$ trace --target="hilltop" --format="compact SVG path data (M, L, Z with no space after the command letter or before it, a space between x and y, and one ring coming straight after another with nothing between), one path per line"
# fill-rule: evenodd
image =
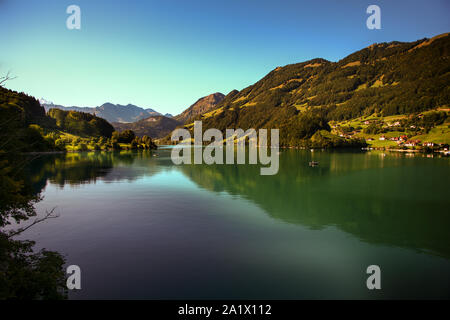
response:
M221 93L217 92L201 98L180 114L174 117L178 121L182 123L186 123L192 118L210 111L215 109L218 104L224 99L225 95Z

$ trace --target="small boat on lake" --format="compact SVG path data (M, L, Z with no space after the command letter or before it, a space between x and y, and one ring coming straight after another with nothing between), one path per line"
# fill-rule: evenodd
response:
M310 161L309 164L309 166L314 167L319 165L319 162L315 161Z

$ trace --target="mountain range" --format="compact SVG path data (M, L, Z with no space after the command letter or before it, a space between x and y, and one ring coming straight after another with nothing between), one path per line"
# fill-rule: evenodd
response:
M292 146L301 145L318 132L331 132L341 122L372 116L382 122L384 116L416 114L433 109L447 110L450 100L450 37L448 32L430 39L426 38L412 42L401 42L377 43L353 53L337 62L319 58L275 68L259 81L239 91L233 90L225 96L219 92L201 98L180 114L169 120L154 110L141 108L130 104L125 106L108 103L96 108L85 108L71 107L65 109L94 113L112 123L117 130L133 129L139 135L147 135L160 138L178 126L190 128L194 120L203 120L203 129L214 128L221 130L228 128L280 128L280 144ZM345 138L332 144L345 145ZM46 103L46 109L52 107L65 108Z
M164 114L164 115L150 108L144 108L131 104L126 105L114 104L108 102L96 107L63 106L54 104L53 102L43 99L44 98L39 99L40 104L44 107L46 111L55 108L67 111L73 111L84 112L94 114L99 117L103 118L111 123L131 123L155 116L163 116L169 118L173 118L182 124L186 122L192 118L209 111L213 110L217 104L221 102L225 96L224 94L217 92L201 98L180 114L174 117L174 116L168 113Z
M124 105L117 104L113 104L108 102L101 105L97 107L83 107L73 106L67 107L59 105L56 105L44 99L40 99L39 101L46 111L50 110L51 108L55 108L67 111L73 111L84 112L94 114L99 117L103 118L109 122L129 123L141 120L147 118L151 116L158 116L162 115L162 114L150 108L145 109L132 104ZM169 114L163 115L167 117L173 117Z
M168 135L177 127L182 125L195 117L215 109L218 103L222 101L225 96L221 93L214 93L201 98L180 114L174 117L173 118L159 115L153 116L131 123L125 123L113 122L112 124L116 130L120 131L129 130L133 130L137 136L141 137L145 135L155 138L161 138Z
M53 108L69 111L73 111L84 112L94 114L98 117L103 118L112 124L116 130L121 131L129 129L134 131L137 136L141 137L145 135L155 138L161 138L167 135L178 126L182 125L187 121L206 112L213 110L217 104L221 102L226 95L217 92L201 98L180 114L174 117L170 114L163 115L152 109L145 109L131 104L125 105L106 103L98 107L65 107L60 105L56 105L44 99L39 100L41 104L45 108L46 112Z

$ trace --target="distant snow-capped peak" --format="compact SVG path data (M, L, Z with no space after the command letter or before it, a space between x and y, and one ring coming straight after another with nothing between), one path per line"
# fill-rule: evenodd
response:
M54 103L43 98L40 98L39 101L41 105L45 105L43 104L49 105L53 105Z

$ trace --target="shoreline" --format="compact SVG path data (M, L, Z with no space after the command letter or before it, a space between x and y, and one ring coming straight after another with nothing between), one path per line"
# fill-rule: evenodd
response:
M361 147L353 148L349 147L333 148L317 148L307 147L285 146L279 146L280 150L286 149L307 150L311 150L311 152L318 150L328 150L332 151L341 150L350 150L373 151L377 151L407 153L430 154L439 154L443 156L450 156L450 151L438 150L434 150L431 152L424 152L423 150L413 149L391 149L382 147L378 148L370 147L371 146L365 147ZM163 145L157 146L175 146L177 145ZM194 145L190 145L191 147Z
M439 154L445 156L450 156L450 151L440 151L440 150L429 152L424 152L423 150L411 149L400 149L378 148L365 147L361 148L309 148L305 147L283 146L278 149L287 149L308 150L308 148L312 152L316 150L346 150L344 149L351 150L374 151L396 152L403 153L411 153L434 154ZM43 151L39 152L35 151L31 152L23 152L20 154L27 155L42 155L63 154L70 153L93 152L107 152L118 151L116 150L94 150L80 151L66 150L64 151ZM174 146L172 145L157 145L160 146Z
M39 152L33 151L35 152L22 152L21 154L28 155L32 155L49 154L63 154L69 152L67 151L43 151Z

